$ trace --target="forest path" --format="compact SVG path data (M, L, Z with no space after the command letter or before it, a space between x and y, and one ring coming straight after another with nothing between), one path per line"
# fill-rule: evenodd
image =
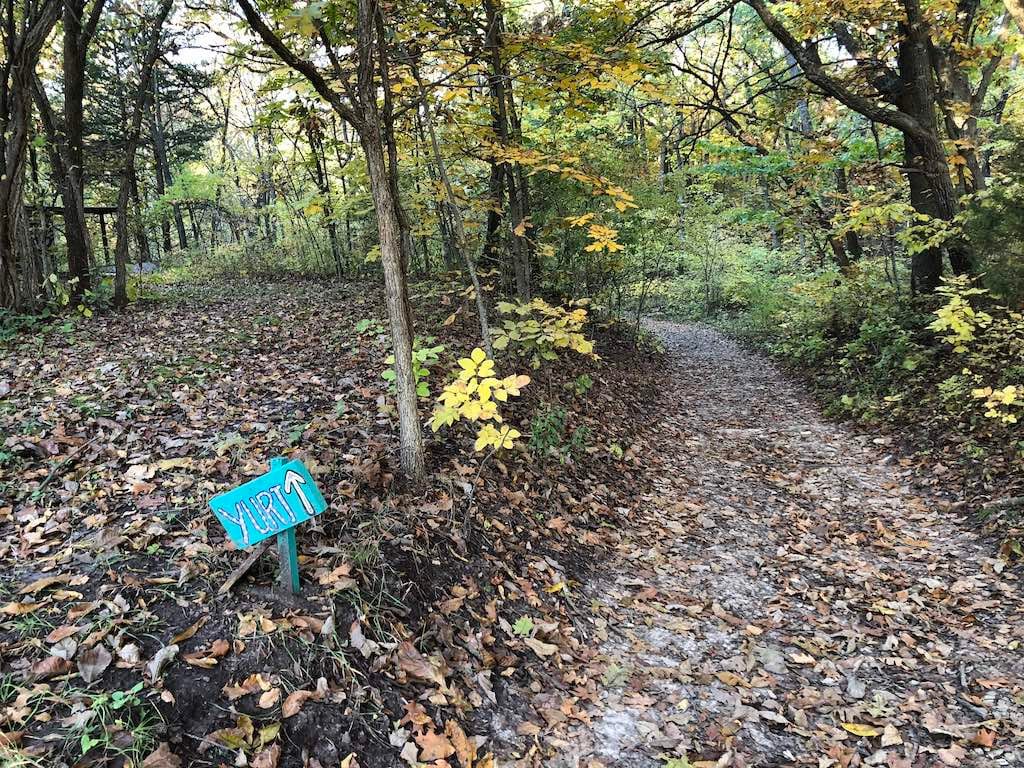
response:
M982 541L963 520L910 490L908 472L880 456L872 441L826 421L805 395L767 362L706 327L652 322L671 355L661 420L653 426L661 452L654 494L637 500L613 557L576 600L586 616L578 628L586 650L541 692L524 692L536 713L519 725L517 766L818 766L881 765L889 768L1024 765L1024 607L1019 579L995 559L991 542Z

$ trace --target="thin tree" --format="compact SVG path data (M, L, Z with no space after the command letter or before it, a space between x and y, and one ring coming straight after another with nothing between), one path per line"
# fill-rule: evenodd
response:
M115 306L124 307L127 303L127 270L129 239L128 207L132 196L132 186L135 170L135 158L140 138L146 103L150 95L150 81L155 63L160 53L160 43L164 24L172 8L173 0L162 0L155 17L145 23L148 30L143 57L140 63L138 82L131 114L126 130L123 160L120 172L115 230L116 234L114 294L113 299Z
M376 217L386 299L395 363L397 408L399 417L400 465L405 478L419 482L425 474L422 436L412 362L413 323L407 284L407 229L398 193L398 171L393 129L394 112L390 94L387 37L388 25L384 7L375 0L357 0L354 67L344 66L322 20L318 20L317 33L340 89L331 86L324 75L312 61L297 54L270 27L250 0L238 0L238 4L252 28L281 61L303 76L340 117L355 130L364 154Z

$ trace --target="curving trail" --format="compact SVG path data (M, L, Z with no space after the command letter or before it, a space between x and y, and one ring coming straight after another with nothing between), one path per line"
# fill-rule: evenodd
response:
M705 327L653 322L673 361L656 435L660 447L655 494L635 501L615 554L577 602L587 610L585 652L542 692L526 694L534 711L529 719L544 726L531 751L522 739L508 762L519 765L647 767L685 756L691 765L920 768L926 766L1024 766L1024 606L1020 578L995 558L992 542L982 540L958 517L910 490L908 472L880 457L870 440L824 420L807 398L767 362Z

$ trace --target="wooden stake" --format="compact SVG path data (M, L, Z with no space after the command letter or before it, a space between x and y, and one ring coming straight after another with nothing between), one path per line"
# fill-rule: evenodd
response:
M279 583L282 589L293 594L299 594L300 586L295 531L293 527L276 535L279 561ZM286 459L274 457L271 461L271 470L275 469L284 464Z

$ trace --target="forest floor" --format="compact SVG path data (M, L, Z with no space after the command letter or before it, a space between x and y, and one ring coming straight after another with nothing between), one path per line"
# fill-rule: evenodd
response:
M566 410L558 444L539 452L525 444L481 467L467 434L454 429L430 437L426 486L404 491L393 482L394 410L381 375L389 347L376 286L238 282L169 288L123 312L54 325L9 343L0 361L0 694L0 765L303 768L414 766L778 766L910 768L1024 764L1024 664L1020 647L1024 624L1019 568L997 558L998 547L926 490L916 490L914 462L882 453L885 446L825 421L799 388L768 363L704 327L655 324L668 350L638 349L615 329L594 327L600 361L566 358L539 372L505 416L525 432L539 415ZM262 473L277 454L304 460L330 504L329 511L299 528L301 595L280 593L273 556L266 555L229 591L219 590L242 559L206 508L209 497ZM476 325L460 284L415 288L420 328L433 328L446 349L436 379L475 343ZM502 359L502 375L525 363Z
M583 658L534 692L522 691L535 712L525 726L501 717L498 732L541 733L545 765L569 768L683 766L879 765L889 768L1024 765L1024 601L1019 578L994 557L994 546L944 502L915 492L910 461L901 462L878 448L889 441L858 435L824 420L803 392L765 361L708 328L660 322L651 324L669 349L665 388L649 429L658 436L652 461L653 489L633 504L612 557L585 585L580 603L589 607L577 620L593 640Z

